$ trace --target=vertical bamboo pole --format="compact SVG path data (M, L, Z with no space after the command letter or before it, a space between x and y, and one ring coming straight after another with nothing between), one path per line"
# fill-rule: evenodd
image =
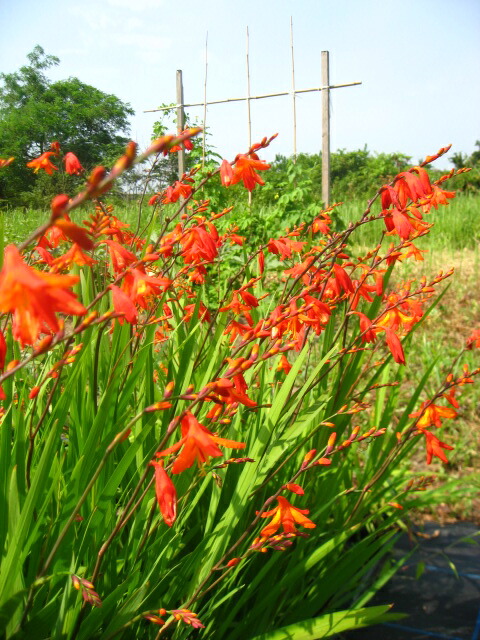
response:
M251 121L250 90L250 82L249 59L249 30L247 25L246 32L246 62L247 84L247 101L246 99L247 107L248 133L248 143L250 148L252 144L251 125ZM252 194L249 190L248 199L248 203L250 207L252 203Z
M330 204L330 94L329 87L329 51L322 51L321 56L322 90L322 181L322 200L325 207Z
M177 112L177 132L179 133L184 130L184 111L183 107L184 103L183 82L182 77L182 70L177 70L176 75L176 90ZM185 151L183 147L178 153L178 169L179 181L185 172Z
M206 134L206 126L207 104L207 83L208 61L208 30L206 34L205 47L205 67L204 90L204 100L203 123L203 129L202 152L202 168L204 167L205 163Z
M293 21L291 15L290 22L290 31L291 53L292 84L292 96L293 118L293 162L296 163L297 151L296 124L296 105L295 82L294 50L293 35Z
M250 94L250 82L249 59L249 30L247 25L246 32L246 63L247 85L247 96L246 100L247 106L247 114L248 136L248 144L250 148L252 144L251 129L251 115Z

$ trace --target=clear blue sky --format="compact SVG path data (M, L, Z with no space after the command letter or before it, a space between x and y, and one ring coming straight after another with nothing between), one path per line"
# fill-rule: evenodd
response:
M322 49L330 51L330 82L334 84L362 81L362 86L331 91L332 150L368 148L374 151L402 152L412 156L414 161L451 142L455 151L471 152L480 136L480 0L245 0L239 2L212 0L174 2L170 0L41 0L0 0L0 59L2 72L12 72L26 62L26 55L37 44L62 60L60 66L50 72L52 80L74 76L131 104L137 113L132 120L131 136L143 145L147 144L156 115L142 113L163 103L175 102L175 69L183 69L186 102L203 101L205 65L205 39L208 31L208 100L246 95L245 47L247 25L250 33L251 95L291 90L290 15L294 30L296 88L321 86L320 63ZM276 153L290 155L293 149L291 97L252 102L253 140L279 132L279 138L263 156L271 160ZM209 107L207 119L217 151L230 159L247 148L247 120L245 103ZM297 144L299 151L314 153L321 148L321 93L297 97ZM191 110L201 118L204 109Z

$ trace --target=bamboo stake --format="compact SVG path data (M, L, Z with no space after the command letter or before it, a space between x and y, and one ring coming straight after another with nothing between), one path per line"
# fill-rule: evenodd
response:
M293 118L293 162L296 163L297 151L296 126L296 104L295 81L294 51L293 32L293 21L291 15L290 20L290 31L291 53L292 82L292 96Z
M205 104L209 105L220 104L242 101L263 99L273 97L278 97L291 95L291 91L277 93L265 94L254 96L234 98L225 99L221 100L209 101ZM352 82L350 83L324 86L317 88L312 88L300 90L295 90L295 94L298 94L312 92L319 92L333 89L342 88L360 85L363 83L361 82ZM178 103L174 105L177 109L179 106L190 107L204 106L204 101L196 103ZM157 112L172 109L172 104L171 106L147 110L142 111L145 113Z
M206 126L207 104L207 83L208 61L208 30L206 34L205 47L205 67L204 90L204 101L203 124L203 129L202 152L202 168L204 168L205 162L206 133Z
M326 89L322 94L322 198L324 207L328 207L330 200L330 106L329 101L330 97L329 84L329 51L322 51L321 56L321 63L322 83Z
M250 96L250 82L249 59L249 30L247 25L246 30L246 62L247 84L247 108L248 130L248 145L250 149L252 144L251 127L251 119ZM248 199L248 203L250 207L252 203L252 194L249 190Z

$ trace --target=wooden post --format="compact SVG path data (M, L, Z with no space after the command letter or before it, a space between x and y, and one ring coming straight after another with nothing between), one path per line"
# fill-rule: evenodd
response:
M179 133L183 131L185 127L184 124L184 107L183 109L184 100L182 74L182 70L177 70L176 75L176 90L177 112L177 132ZM185 171L185 151L183 147L178 153L178 176L180 181Z
M322 51L321 56L322 90L322 197L324 208L330 204L330 102L329 79L329 51Z

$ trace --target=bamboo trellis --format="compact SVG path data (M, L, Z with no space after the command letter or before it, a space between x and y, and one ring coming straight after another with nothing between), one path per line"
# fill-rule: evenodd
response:
M321 72L322 86L303 89L295 89L294 49L293 38L293 23L291 19L290 26L291 69L292 73L292 89L288 91L256 95L250 95L249 50L249 37L248 26L246 33L246 59L247 93L246 97L238 97L207 101L207 55L208 33L206 38L205 51L205 67L204 100L200 102L184 103L182 71L177 69L176 84L177 89L176 94L177 126L179 131L183 130L184 124L184 108L203 107L203 122L204 128L203 151L203 159L205 155L205 126L207 106L237 102L247 102L248 141L251 146L251 114L250 101L292 95L293 127L293 156L295 161L297 153L297 146L296 137L297 133L296 118L296 95L314 92L322 92L322 199L326 207L330 202L330 90L361 85L363 82L353 82L331 85L329 81L329 51L321 51ZM183 175L185 168L185 161L184 152L180 151L178 155L178 161L179 179ZM154 109L145 110L144 113L166 111L172 108L171 105Z

